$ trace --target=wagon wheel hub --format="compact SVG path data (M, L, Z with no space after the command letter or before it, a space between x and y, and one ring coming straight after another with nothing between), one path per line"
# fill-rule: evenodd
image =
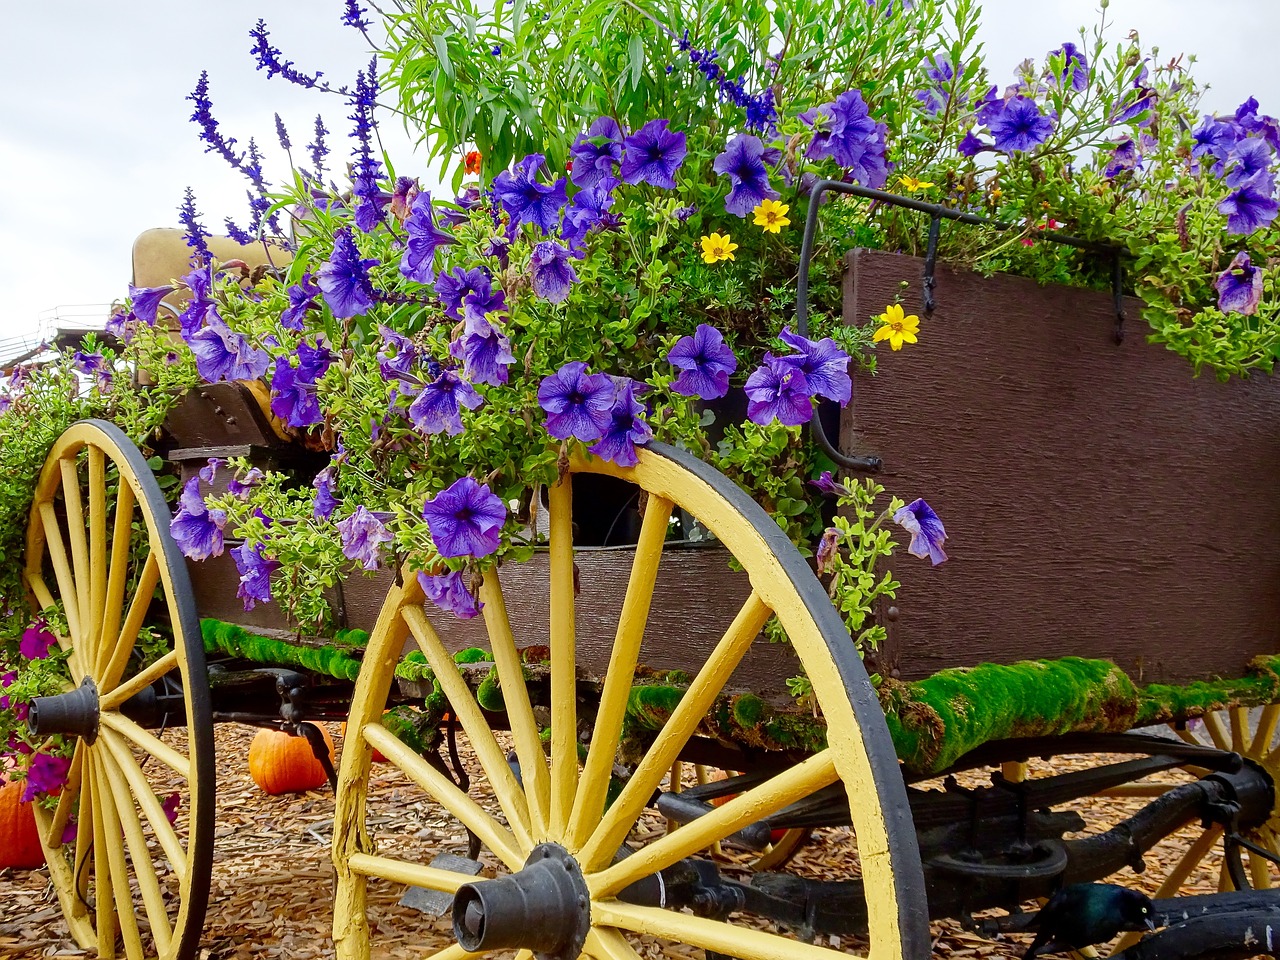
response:
M557 844L545 843L534 848L522 869L511 876L462 885L455 895L452 912L454 933L460 946L470 952L504 949L528 949L541 960L571 960L580 954L590 927L590 897L580 867L567 850Z
M31 704L28 720L30 727L38 738L57 734L70 735L81 738L90 746L96 741L99 729L100 713L98 690L92 677L86 677L80 686L68 692L58 695L34 698Z

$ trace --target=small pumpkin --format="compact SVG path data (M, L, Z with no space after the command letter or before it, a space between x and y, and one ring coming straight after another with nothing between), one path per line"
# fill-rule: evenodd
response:
M324 767L316 758L306 738L271 729L261 729L255 736L249 748L249 771L254 782L267 793L273 795L291 792L299 792L324 786L328 782ZM317 724L329 751L329 759L333 762L335 753L332 739L325 726Z
M7 782L0 776L0 821L0 868L34 868L42 866L45 862L31 802L23 803L19 800L25 785L20 781Z

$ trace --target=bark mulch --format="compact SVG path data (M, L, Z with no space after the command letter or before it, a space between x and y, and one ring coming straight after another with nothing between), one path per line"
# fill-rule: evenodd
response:
M222 724L217 731L219 782L212 893L200 956L209 960L258 960L263 957L302 960L334 956L330 931L334 873L328 858L334 801L328 789L275 797L265 795L249 779L246 757L252 729ZM370 829L378 838L380 851L427 863L436 852L466 853L466 832L387 765L377 765L371 792ZM70 938L44 871L0 871L0 960L85 955ZM435 920L397 904L403 890L395 884L370 881L370 910L375 958L423 958L452 942L448 917ZM857 873L856 843L848 831L833 830L799 853L793 868L807 876L837 880ZM935 923L934 956L950 958L1009 958L1020 956L1029 939L1024 935L993 942L963 929L956 921ZM1152 892L1198 832L1191 826L1150 852L1144 875L1127 871L1112 880ZM1103 829L1139 808L1144 800L1090 798L1077 804L1092 831ZM1191 879L1186 892L1211 892L1217 889L1221 853L1214 850ZM1080 757L1033 764L1031 775L1092 766L1103 758ZM639 947L642 957L699 957L701 952L646 942ZM838 945L853 952L861 945L847 939ZM641 828L657 832L663 827L658 821Z

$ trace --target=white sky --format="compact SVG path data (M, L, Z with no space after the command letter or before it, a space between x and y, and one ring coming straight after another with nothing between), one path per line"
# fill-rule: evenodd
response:
M266 19L274 44L303 71L322 69L335 85L349 83L369 55L358 33L340 25L340 0L221 0L216 5L182 0L42 0L7 0L0 52L0 270L0 339L34 332L40 312L69 305L108 302L126 293L132 241L146 228L177 225L176 211L186 185L193 186L205 224L216 231L226 215L245 222L244 181L215 156L203 154L186 98L202 69L209 70L214 111L224 133L245 143L254 135L267 155L267 179L279 179L284 169L271 114L283 116L299 155L309 141L314 115L323 112L335 161L343 161L349 150L347 111L341 98L304 91L254 70L248 33L259 17ZM1272 67L1274 38L1280 35L1280 4L1265 0L1111 0L1116 41L1131 27L1169 56L1181 50L1198 54L1195 76L1212 87L1204 104L1211 111L1226 112L1253 94L1267 113L1280 114L1280 78ZM995 82L1010 81L1014 65L1028 55L1039 59L1097 18L1096 0L986 0L983 33ZM383 137L401 172L428 178L425 161L410 158L410 141L391 118L383 118Z

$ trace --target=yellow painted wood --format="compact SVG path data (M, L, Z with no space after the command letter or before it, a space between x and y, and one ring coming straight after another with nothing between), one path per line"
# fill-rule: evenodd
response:
M105 744L126 780L135 799L158 841L169 863L169 868L184 885L188 872L188 857L187 852L173 825L169 821L158 798L133 756L125 740L112 730L101 730L99 742ZM185 884L182 891L185 898L186 889Z
M591 908L593 923L650 935L724 954L742 960L831 960L849 955L839 950L829 949L742 925L702 918L671 910L627 904L615 900L593 901Z
M127 681L109 689L100 696L99 707L101 711L116 710L129 699L148 687L154 682L175 669L178 664L178 655L176 650L171 650L149 666L140 671Z
M68 883L58 889L62 891L75 891L79 910L75 911L88 924L87 896L89 875L89 861L92 851L93 829L93 794L87 774L87 768L91 760L86 752L82 773L80 799L77 816L77 837L75 844L73 863L74 875L74 885L68 877ZM91 932L93 927L86 926ZM37 805L33 805L33 809L38 809Z
M1001 765L1001 775L1007 782L1014 783L1019 783L1023 782L1027 779L1028 769L1028 764L1025 762L1006 762Z
M485 810L452 782L445 774L434 768L383 726L372 722L363 728L363 737L368 744L378 750L476 835L513 871L519 870L527 858L518 846L515 838Z
M112 647L110 658L99 676L100 681L106 689L112 689L123 674L152 602L154 593L163 573L157 555L152 551L147 556L127 615L118 637ZM179 644L175 649L181 654L182 648Z
M620 931L607 927L594 927L588 932L585 944L585 951L596 960L639 960L639 955Z
M1267 860L1252 851L1248 851L1248 860L1251 880L1253 888L1259 890L1269 889L1272 885Z
M585 878L594 898L609 897L635 881L659 871L752 823L770 815L790 804L829 785L839 779L831 750L825 750L747 790L708 813L647 845L610 867Z
M87 622L95 626L90 639L96 652L101 642L100 627L106 595L107 581L107 515L106 500L105 455L98 446L90 446L88 452L89 553L88 572L90 585L89 614Z
M106 800L95 775L96 759L94 751L89 751L84 778L93 795L93 883L95 894L97 947L100 959L107 960L116 956L115 879L111 876L109 853L111 846L119 843L119 832L108 833L105 821Z
M599 824L579 853L579 860L584 870L598 870L611 862L620 845L692 734L770 615L770 611L757 593L753 591L686 691L677 707L646 753L619 795L606 811Z
M81 626L85 629L84 644L87 662L91 662L95 644L92 629L93 621L90 605L92 587L89 566L89 555L81 492L76 459L73 455L60 461L68 537L79 604L79 617Z
M1213 743L1218 749L1226 751L1231 749L1229 736L1223 725L1220 714L1216 712L1211 712L1204 715L1202 719L1204 728L1211 738Z
M55 600L43 578L26 570L24 574L28 588L36 599L35 608L42 610L55 606ZM63 636L60 632L54 631L60 649L71 652L67 662L73 682L78 685L88 673L80 662L80 657L69 636Z
M45 847L58 848L62 846L62 835L69 821L72 808L78 801L84 769L84 762L88 747L81 741L76 742L66 782L62 788L57 805L50 821L43 833Z
M567 832L578 780L576 659L576 635L574 614L575 584L573 557L572 474L566 474L548 490L549 510L549 572L550 586L549 609L551 723L550 796L550 832L552 839L562 839Z
M651 604L664 543L674 505L671 501L660 497L650 497L647 502L603 687L601 691L590 745L570 818L567 845L572 850L582 846L601 818Z
M367 876L351 868L354 857L372 854L373 846L365 824L368 783L373 756L362 732L367 725L381 722L396 665L409 632L401 613L407 597L421 603L422 593L416 577L405 577L405 586L393 586L384 602L366 648L348 717L347 736L341 757L336 795L333 841L331 847L336 879L333 919L333 936L337 960L370 960L370 931L366 914Z
M520 847L525 851L532 850L528 808L524 793L476 700L420 605L413 604L403 607L402 615L433 671L437 682L449 701L451 711L461 724L490 783L494 785L494 792Z
M348 863L352 871L366 877L376 877L399 883L452 894L461 886L478 878L473 876L389 858L357 852L350 856Z
M1248 715L1248 708L1241 707L1231 709L1230 718L1231 749L1235 752L1243 754L1246 750L1245 738L1249 728Z
M127 580L135 500L133 491L127 482L121 481L118 485L109 574L104 602L100 635L99 655L95 665L95 675L102 676L107 672L110 653L115 647L121 624Z
M191 773L189 759L128 718L117 712L103 712L100 716L100 724L122 735L189 781Z
M549 814L550 792L548 767L538 727L532 709L520 659L496 568L485 571L479 597L483 604L483 613L519 764L529 813L531 839L536 843L549 839Z
M50 559L54 567L55 577L63 603L72 643L83 651L79 601L75 581L67 556L65 547L52 502L40 503L41 520L46 531L46 539Z
M1251 759L1259 759L1268 752L1275 733L1277 721L1280 717L1280 704L1270 704L1263 708L1248 754Z
M779 840L771 844L768 850L761 854L751 865L752 869L757 872L765 872L773 870L785 864L797 850L811 835L812 831L805 828L793 828L787 830Z
M99 762L93 764L94 789L102 812L102 835L94 839L105 846L110 877L110 886L116 907L118 924L128 960L145 960L145 953L135 913L130 886L130 875L122 843L123 827L109 782L99 755ZM104 886L103 877L98 877L99 886Z
M100 753L101 766L113 800L114 809L123 831L135 877L137 881L157 953L162 956L170 950L173 934L156 871L127 782L115 759L109 752ZM118 877L125 875L113 861L113 870Z

